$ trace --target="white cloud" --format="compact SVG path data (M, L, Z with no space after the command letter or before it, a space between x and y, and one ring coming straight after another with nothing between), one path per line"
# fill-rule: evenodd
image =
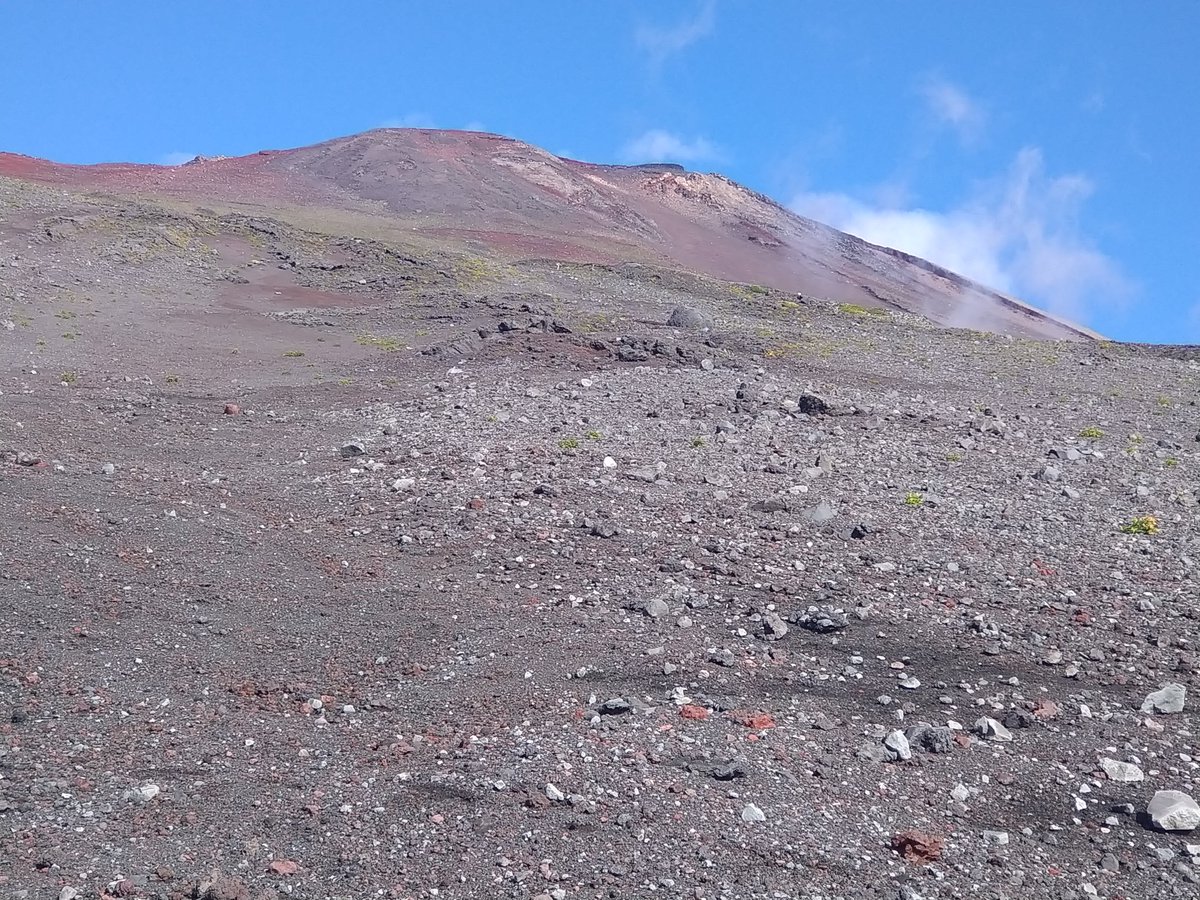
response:
M157 160L157 164L165 166L178 166L190 161L196 157L196 153L176 151L165 154Z
M1035 147L1021 150L1005 173L985 184L965 202L946 211L878 206L841 193L803 193L790 204L795 211L878 244L906 251L997 290L1039 305L1054 313L1085 324L1100 307L1124 307L1136 289L1114 261L1097 249L1080 229L1078 221L1081 208L1094 189L1089 179L1079 175L1048 176L1041 152Z
M962 141L967 142L973 141L979 137L986 123L986 114L981 105L962 88L941 78L930 78L921 86L921 92L929 111L937 121L954 129Z
M660 129L651 129L626 143L620 150L620 158L629 163L668 162L685 163L707 161L715 161L721 159L721 152L707 139L698 136L688 140L668 131Z
M694 16L670 26L660 26L640 25L635 32L635 41L638 46L647 52L654 64L661 64L670 56L680 52L713 32L715 25L715 17L716 7L715 0L704 0Z

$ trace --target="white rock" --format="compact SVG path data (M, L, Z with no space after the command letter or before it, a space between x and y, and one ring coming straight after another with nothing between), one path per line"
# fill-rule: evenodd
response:
M910 743L903 731L898 730L894 730L888 734L884 740L884 746L894 754L900 760L908 760L912 758L912 752Z
M125 799L144 804L152 801L162 792L158 785L152 783L148 783L130 790L125 793Z
M552 783L547 783L544 790L547 798L552 801L557 802L563 801L565 797L564 793L555 785Z
M1156 792L1148 806L1147 812L1155 826L1165 831L1190 831L1200 827L1200 805L1189 795L1181 791L1165 790Z
M670 610L669 606L666 601L659 598L654 598L645 602L644 607L644 611L647 616L651 618L660 618L669 614Z
M611 470L617 468L617 463L615 459L610 456L606 456L603 461L603 465L605 469Z
M1144 774L1141 768L1131 763L1123 762L1105 757L1099 761L1109 780L1125 783L1139 782L1144 780Z
M1178 683L1168 683L1159 690L1152 693L1147 696L1141 708L1142 713L1149 713L1156 712L1165 714L1182 712L1185 706L1186 692L1185 686Z
M970 796L970 790L964 785L958 782L951 792L951 798L959 802L966 802Z
M758 807L752 803L747 803L742 810L741 817L744 822L750 823L765 822L767 818L765 813Z
M989 717L982 717L975 722L974 729L977 733L983 736L999 742L1011 742L1013 737L1010 731L996 719Z

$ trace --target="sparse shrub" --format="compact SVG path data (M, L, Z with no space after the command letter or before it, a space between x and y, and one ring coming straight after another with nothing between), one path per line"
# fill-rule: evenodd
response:
M60 374L60 382L67 385L73 385L78 381L78 377L75 372L67 371Z
M903 502L907 505L912 506L919 506L923 504L924 498L922 494L914 491L910 491L906 495Z
M599 440L603 437L600 431L594 430L589 430L585 436L590 440Z
M580 446L580 442L578 438L574 437L566 437L559 440L558 444L559 448L565 452L574 451Z
M1160 529L1157 518L1151 515L1133 517L1129 522L1120 525L1120 530L1122 533L1135 535L1153 535L1159 533Z
M763 352L764 357L771 359L779 359L791 356L799 355L803 348L799 342L787 342L766 348Z
M706 444L704 437L697 436L692 438L691 445L692 448L697 449L704 447Z
M835 306L839 312L845 315L862 318L864 317L885 318L889 316L888 311L884 309L875 307L866 307L858 304L840 303Z
M369 333L360 335L355 338L355 343L363 346L376 348L386 352L391 352L399 350L405 345L396 337L377 336Z
M1080 431L1079 437L1086 439L1093 440L1103 437L1104 433L1098 426L1088 426Z
M298 350L288 350L283 353L284 358L300 358L305 356L305 352Z
M951 452L946 455L946 460L950 462L960 462L963 458L962 454L958 452Z
M770 289L760 285L754 284L733 284L731 288L733 294L742 299L752 299L759 296L769 295Z
M1169 457L1164 460L1164 466L1167 468L1174 468L1178 466L1179 460L1174 457Z
M69 310L59 310L54 314L57 319L68 320L76 318L77 314L73 311Z
M165 382L169 384L178 384L180 381L180 375L176 373L169 373L165 375Z
M353 384L352 378L346 377L342 377L337 380L337 385L345 387Z

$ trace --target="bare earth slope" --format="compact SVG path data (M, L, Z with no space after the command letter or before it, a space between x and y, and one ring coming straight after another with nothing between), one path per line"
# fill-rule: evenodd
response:
M1197 351L947 330L909 312L838 305L823 292L775 289L753 270L733 283L672 262L685 234L730 235L728 184L709 178L711 220L669 184L660 196L649 186L674 170L601 170L551 159L517 178L485 154L531 153L499 138L386 133L369 140L171 169L117 166L80 170L6 157L0 196L0 895L26 900L360 898L939 900L943 898L1195 898L1200 872L1200 831L1164 830L1146 812L1159 790L1200 796ZM505 172L464 194L440 192L433 147L446 156L446 171Z
M533 256L571 261L642 261L669 265L731 281L754 283L842 302L910 311L940 323L1043 338L1085 338L1092 334L916 258L874 245L790 213L771 201L719 176L687 172L671 166L595 166L558 158L523 142L484 133L393 129L375 131L299 149L204 161L181 167L128 166L71 167L0 154L0 174L106 191L163 194L195 200L222 200L274 209L290 205L379 213L405 228L441 240L469 240L517 258Z

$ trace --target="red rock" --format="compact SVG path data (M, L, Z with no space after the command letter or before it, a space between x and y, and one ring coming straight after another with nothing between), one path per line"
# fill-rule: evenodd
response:
M908 861L918 865L923 865L939 859L944 849L945 843L943 839L911 829L893 835L891 842L892 848Z
M728 717L732 720L746 727L756 729L765 729L774 727L776 723L769 713L753 711L736 710L729 713Z
M224 414L232 416L239 415L241 411L239 405L235 403L227 403L224 408Z
M1034 716L1041 719L1048 719L1056 717L1059 711L1058 705L1055 701L1044 698L1039 698L1035 703L1032 710Z
M703 720L709 718L710 712L706 707L689 704L681 707L680 714L682 718L694 720Z
M296 874L300 868L299 864L293 861L284 859L279 859L271 862L268 868L270 872L282 876L290 876Z

